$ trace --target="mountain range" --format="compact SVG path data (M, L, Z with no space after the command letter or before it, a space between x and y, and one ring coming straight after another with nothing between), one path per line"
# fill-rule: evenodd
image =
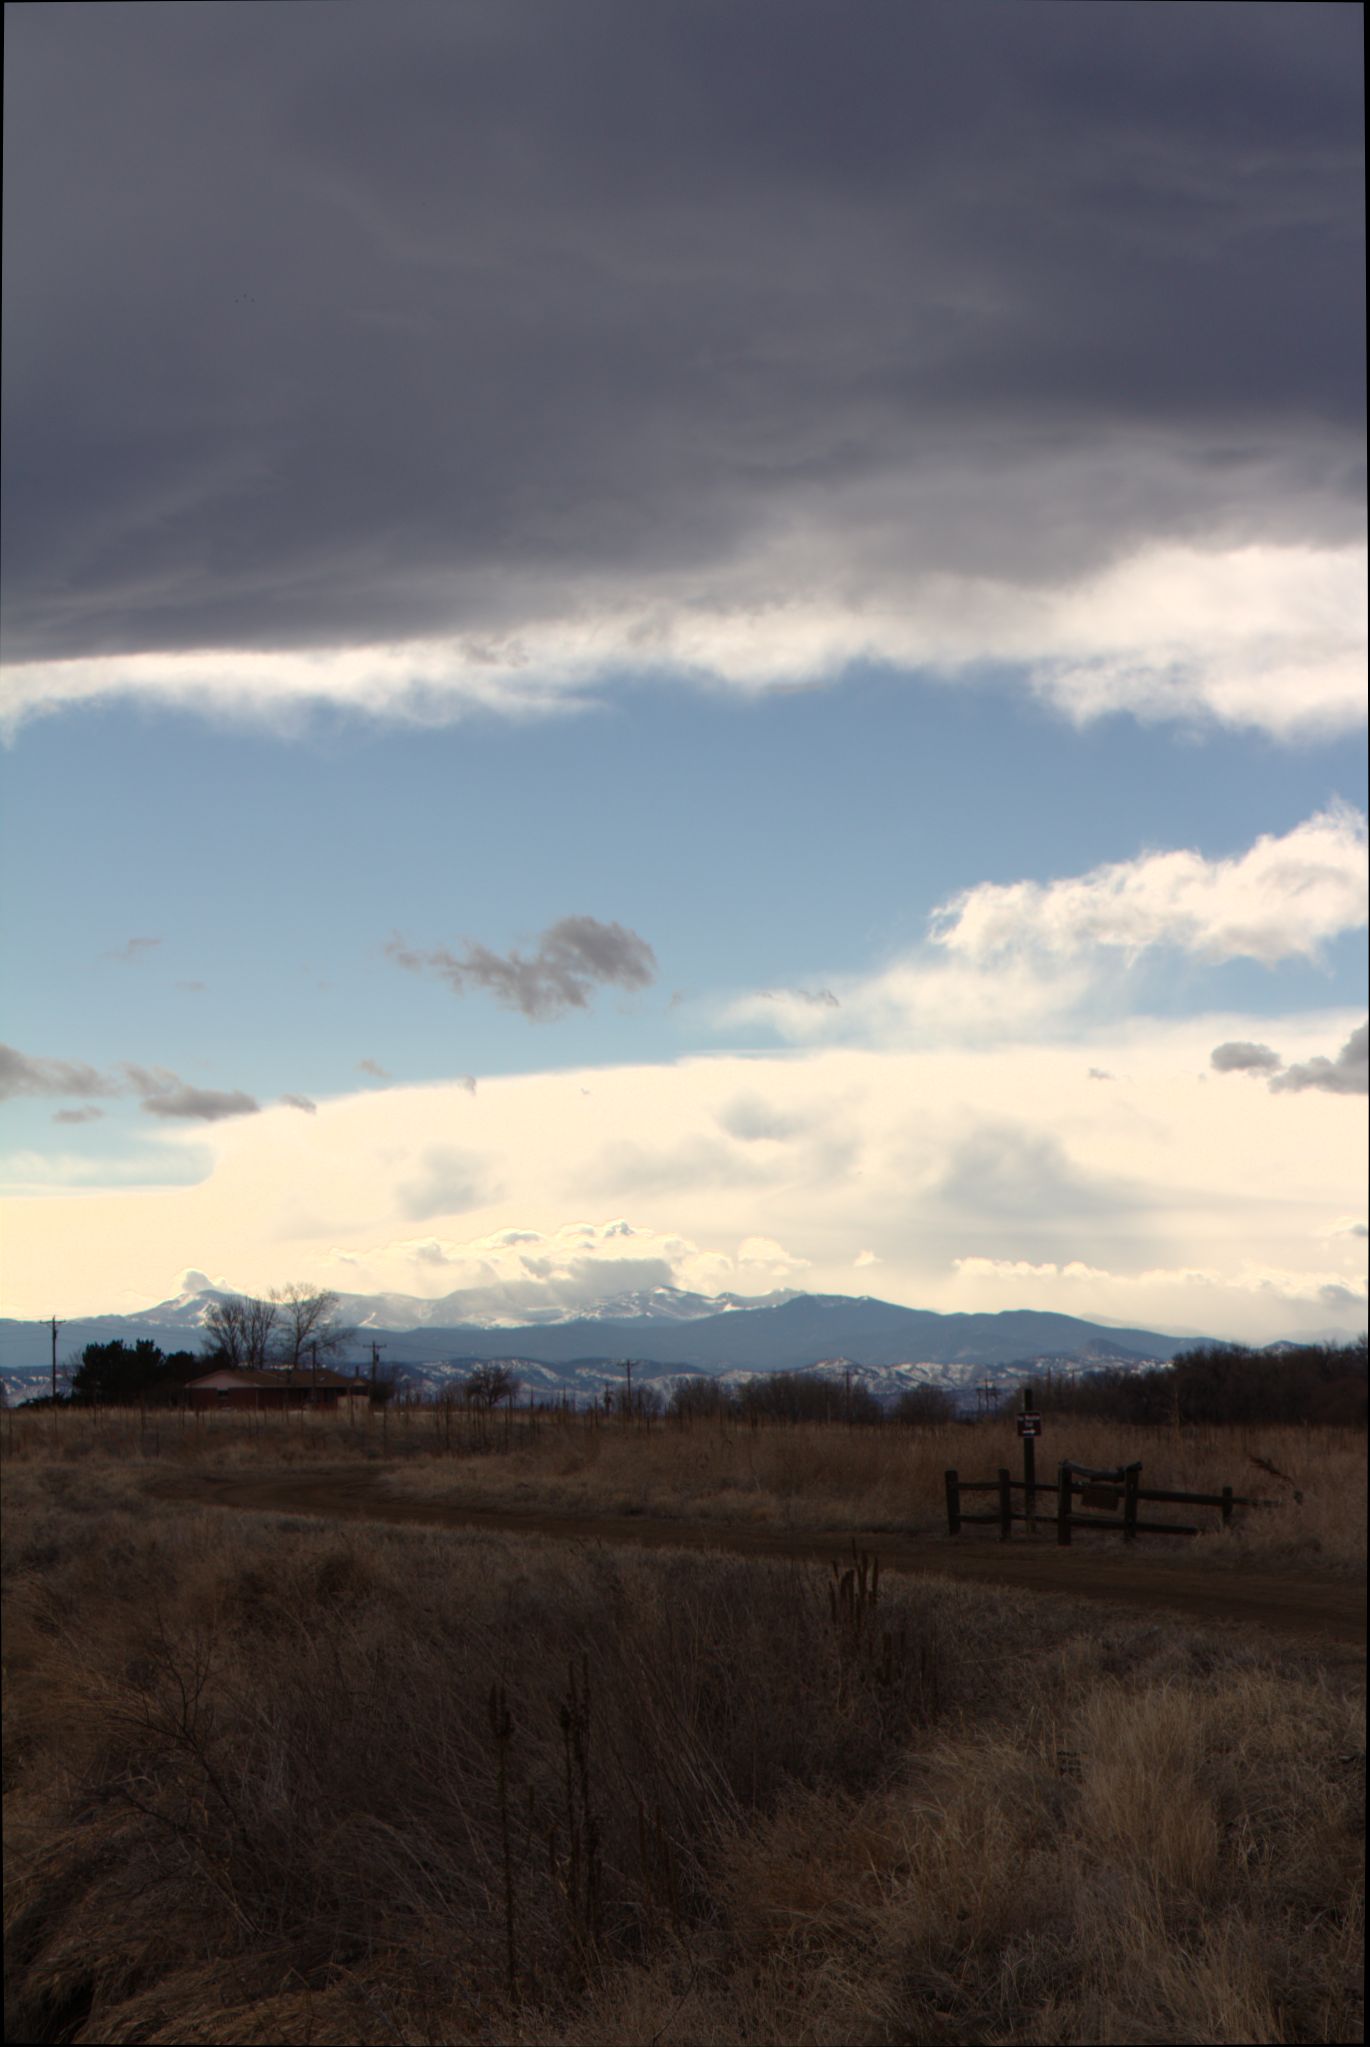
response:
M769 1370L849 1371L886 1397L909 1385L935 1384L964 1395L976 1378L993 1371L1010 1381L1044 1369L1137 1368L1164 1361L1198 1339L1106 1325L1062 1314L1024 1310L979 1314L942 1314L863 1297L781 1291L762 1297L706 1296L664 1286L621 1295L573 1314L511 1322L464 1314L461 1293L434 1301L396 1294L340 1296L339 1317L357 1331L350 1358L368 1367L374 1341L385 1371L418 1386L438 1385L483 1360L512 1361L528 1390L594 1390L628 1357L643 1383L695 1371L734 1379ZM91 1342L152 1340L165 1351L199 1348L205 1312L224 1293L205 1288L134 1314L81 1317L59 1325L59 1360L68 1361ZM46 1322L0 1319L0 1376L11 1397L25 1397L51 1362L51 1331Z

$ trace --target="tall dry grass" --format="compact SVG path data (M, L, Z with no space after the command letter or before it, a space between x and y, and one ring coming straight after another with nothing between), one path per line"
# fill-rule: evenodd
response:
M187 1465L212 1469L355 1462L381 1467L380 1487L401 1497L586 1515L629 1513L807 1529L934 1532L945 1528L943 1471L954 1466L966 1477L991 1477L1002 1464L1021 1474L1023 1452L1011 1420L932 1426L704 1422L643 1425L555 1415L474 1418L436 1406L399 1409L354 1423L323 1414L190 1414L175 1410L12 1412L1 1418L0 1449L13 1464L139 1461L151 1468ZM1133 1427L1083 1418L1051 1417L1037 1449L1038 1478L1051 1479L1061 1458L1101 1469L1140 1459L1146 1485L1208 1493L1230 1483L1236 1493L1279 1502L1270 1509L1241 1510L1227 1531L1217 1509L1161 1508L1159 1518L1198 1523L1202 1537L1178 1553L1219 1564L1297 1565L1346 1572L1366 1566L1366 1437L1363 1430L1326 1427Z
M1344 1671L1236 1639L954 1585L711 1556L579 1550L534 1541L189 1510L146 1500L141 1465L89 1459L11 1463L5 1485L7 1998L10 2037L95 2042L1323 2041L1356 2038L1364 1722Z
M470 1504L578 1513L626 1513L743 1522L799 1529L929 1532L945 1530L944 1473L951 1466L967 1477L990 1478L1002 1464L1021 1475L1023 1451L1011 1421L972 1426L848 1428L838 1424L629 1428L552 1423L514 1437L508 1454L414 1458L386 1469L381 1486L401 1496L459 1499ZM1327 1568L1364 1569L1366 1554L1366 1440L1361 1431L1326 1428L1138 1428L1063 1417L1037 1447L1038 1479L1051 1479L1061 1458L1100 1468L1141 1459L1145 1483L1165 1489L1211 1492L1231 1483L1236 1493L1279 1501L1270 1509L1241 1510L1225 1532L1218 1509L1160 1508L1150 1514L1200 1525L1197 1556L1218 1562L1315 1563Z

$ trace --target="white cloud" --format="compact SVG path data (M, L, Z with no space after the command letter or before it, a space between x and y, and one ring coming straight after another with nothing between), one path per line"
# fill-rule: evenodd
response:
M616 1295L667 1286L708 1293L733 1290L760 1294L791 1281L805 1265L775 1242L751 1237L728 1248L706 1249L676 1233L663 1233L616 1220L573 1223L548 1232L511 1227L474 1237L403 1238L371 1244L359 1252L334 1250L331 1261L344 1270L339 1282L349 1289L396 1290L431 1296L433 1285L441 1284L441 1298L460 1294L460 1312L516 1322L587 1310Z
M1028 686L1080 723L1111 712L1260 729L1284 739L1355 729L1365 717L1365 553L1362 546L1248 545L1215 550L1175 544L1143 546L1100 570L1051 586L954 573L920 573L905 560L882 560L851 522L806 529L793 517L734 564L703 574L659 574L643 599L613 588L529 591L523 623L491 633L303 651L204 650L18 664L0 670L0 730L67 705L125 695L270 724L285 735L300 729L311 707L325 701L406 723L437 724L488 711L518 719L585 709L605 686L653 672L682 673L746 692L833 681L854 662L876 662L946 679L969 676L986 664L1019 668Z
M1203 1333L1221 1336L1242 1323L1254 1335L1250 1315L1254 1305L1264 1328L1285 1333L1302 1322L1364 1316L1367 1290L1364 1273L1333 1268L1300 1268L1244 1261L1234 1266L1164 1267L1112 1271L1077 1260L1035 1263L1027 1260L973 1256L953 1260L955 1272L984 1306L1042 1306L1047 1299L1055 1310L1090 1318L1100 1314L1113 1321L1128 1320L1139 1326L1199 1327Z
M1334 804L1282 836L1261 836L1245 853L1215 861L1189 850L1150 853L1051 883L979 884L934 913L933 941L957 957L975 961L1036 949L1058 958L1111 948L1134 958L1154 946L1171 946L1213 962L1250 957L1269 966L1289 957L1315 958L1326 941L1367 922L1366 817L1343 804Z
M452 1146L425 1146L418 1159L418 1171L400 1182L395 1193L401 1213L418 1221L432 1216L466 1212L487 1206L492 1183L487 1159Z
M519 1309L655 1283L758 1294L786 1284L849 1292L857 1258L876 1262L885 1297L944 1310L1013 1305L1012 1282L991 1277L1005 1259L1021 1267L1022 1300L1148 1325L1264 1339L1355 1319L1329 1305L1328 1286L1353 1290L1363 1275L1363 1240L1320 1234L1329 1218L1365 1215L1366 1153L1355 1105L1313 1090L1295 1097L1201 1081L1213 1043L1255 1038L1251 1016L1213 1015L1185 1021L1141 1019L1060 1043L825 1048L486 1079L474 1098L457 1082L320 1099L313 1117L284 1108L161 1134L171 1163L158 1188L130 1194L117 1170L84 1160L79 1194L47 1183L42 1201L8 1203L3 1217L10 1312L93 1311L131 1289L161 1299L169 1270L213 1264L255 1291L302 1276L356 1290L444 1294L463 1287L517 1288ZM1281 1022L1280 1044L1293 1064L1345 1040L1360 1017L1341 1011ZM718 1117L752 1095L804 1132L778 1145L726 1135ZM586 1157L581 1084L594 1078L597 1151ZM1091 1062L1127 1076L1106 1088L1088 1079Z
M744 994L721 1007L717 1017L719 1027L761 1024L793 1043L989 1043L1052 1031L1085 1003L1095 983L1083 965L1044 972L1035 960L1002 959L985 966L943 959L925 950L870 975L838 981L841 1001L830 1008L772 992Z
M817 1004L799 991L750 991L718 1007L713 1020L719 1029L760 1025L795 1044L980 1044L1053 1037L1129 1006L1128 974L1150 951L1168 948L1213 964L1249 957L1270 966L1289 958L1316 960L1324 944L1367 923L1367 818L1346 804L1334 803L1281 836L1265 835L1242 853L1212 860L1194 851L1152 852L1058 881L978 885L933 912L927 943L871 974L834 980L834 1003ZM1219 1072L1243 1056L1264 1060L1268 1047L1236 1040L1213 1055ZM1355 1074L1338 1066L1337 1087L1351 1092ZM1117 1080L1113 1069L1100 1064L1089 1070L1094 1080ZM1332 1086L1320 1066L1306 1086Z

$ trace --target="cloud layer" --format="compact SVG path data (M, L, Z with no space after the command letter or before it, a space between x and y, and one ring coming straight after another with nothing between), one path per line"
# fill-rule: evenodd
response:
M1353 10L1038 6L984 9L859 7L855 23L812 0L653 6L411 3L402 9L297 10L224 7L18 9L8 25L12 181L6 255L6 688L11 719L119 690L277 719L321 699L435 720L478 706L523 716L581 700L605 678L667 666L755 689L873 658L950 674L1009 660L1070 715L1198 716L1290 734L1359 720L1363 577L1360 24Z
M301 1274L350 1291L436 1294L488 1285L509 1308L589 1301L640 1283L759 1294L781 1285L851 1292L854 1272L874 1269L883 1296L946 1310L1036 1304L1137 1324L1261 1338L1358 1323L1364 1312L1364 1121L1316 1086L1294 1096L1215 1080L1206 1062L1214 1042L1255 1041L1250 1017L1232 1015L1101 1028L1082 1043L908 1050L839 1048L485 1079L475 1096L457 1083L324 1098L312 1117L281 1109L163 1133L172 1181L181 1156L196 1184L102 1194L99 1163L73 1161L68 1194L52 1171L33 1187L43 1198L5 1204L11 1311L41 1313L80 1243L84 1310L134 1293L160 1299L172 1270L213 1262L256 1290ZM1282 1027L1291 1071L1358 1028L1341 1012ZM1101 1088L1087 1071L1102 1060L1119 1078Z

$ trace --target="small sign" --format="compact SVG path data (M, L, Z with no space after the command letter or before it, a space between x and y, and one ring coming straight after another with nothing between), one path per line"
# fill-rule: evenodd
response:
M1042 1417L1037 1414L1022 1413L1017 1416L1017 1432L1020 1437L1025 1438L1029 1437L1036 1438L1042 1434Z

